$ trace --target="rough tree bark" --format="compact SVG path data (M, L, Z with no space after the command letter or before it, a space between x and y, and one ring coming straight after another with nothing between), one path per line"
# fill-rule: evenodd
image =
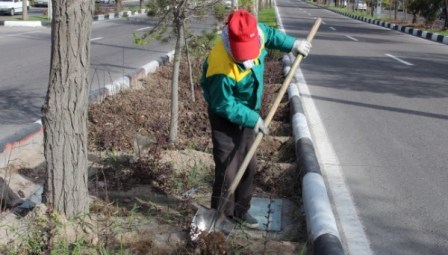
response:
M169 142L174 142L177 140L178 128L178 84L180 68L181 52L182 45L183 39L183 25L182 10L176 10L179 12L175 16L174 24L177 31L177 35L175 49L172 78L171 99L171 118L170 125Z
M88 153L87 144L87 117L89 88L88 73L90 62L90 44L92 17L94 9L93 0L52 0L53 8L51 57L49 83L45 104L42 109L44 133L44 153L47 165L47 178L45 186L44 200L50 208L69 217L76 216L88 212L87 170L88 166L87 157Z

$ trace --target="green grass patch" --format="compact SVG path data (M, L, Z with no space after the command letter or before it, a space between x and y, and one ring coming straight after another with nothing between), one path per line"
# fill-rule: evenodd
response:
M274 28L278 28L278 26L276 20L276 16L275 9L273 8L267 8L260 10L258 14L258 21L263 23ZM268 53L268 59L277 59L281 57L284 53L283 53L278 50L269 50Z
M260 23L261 22L275 28L277 28L276 18L275 9L273 8L267 8L259 11L258 15L258 19Z
M444 36L448 36L448 30L442 30L444 31L438 30L426 30L426 31L438 34Z
M335 7L331 7L327 6L326 8L333 10L334 10L350 14L362 17L373 19L375 19L369 12L363 11L354 11L351 9L347 8Z
M27 20L23 20L23 18L19 16L20 17L11 17L10 19L6 19L6 20L13 21L49 21L49 19L45 16L28 16L28 19Z
M131 11L135 12L140 10L140 6L130 6L132 7L128 7L129 11Z

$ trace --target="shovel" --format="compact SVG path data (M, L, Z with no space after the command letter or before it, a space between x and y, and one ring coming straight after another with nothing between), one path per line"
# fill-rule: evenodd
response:
M263 137L263 133L259 132L244 159L236 174L236 175L229 188L224 194L218 207L217 210L200 207L192 220L190 236L193 241L197 239L200 233L205 231L209 232L221 232L227 235L233 230L235 223L227 218L223 213L225 206L227 202L233 194L254 154ZM294 75L296 70L303 58L303 55L298 55L293 63L281 88L265 120L265 125L268 127ZM307 37L307 41L312 41L321 23L321 18L317 18Z

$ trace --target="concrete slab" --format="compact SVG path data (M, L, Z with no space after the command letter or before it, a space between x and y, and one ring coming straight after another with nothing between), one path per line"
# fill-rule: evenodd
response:
M278 199L258 198L254 197L251 201L251 207L249 212L252 216L258 220L259 224L259 230L277 231L281 231L282 215L282 211L283 203L282 199Z

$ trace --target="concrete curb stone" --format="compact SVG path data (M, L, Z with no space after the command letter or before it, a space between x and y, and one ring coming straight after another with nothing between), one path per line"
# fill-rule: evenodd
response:
M292 129L295 141L295 147L297 166L297 171L300 175L300 182L302 186L302 196L305 212L310 254L318 255L329 254L340 255L345 254L341 243L339 231L337 227L336 220L331 208L331 204L326 187L325 181L322 175L308 124L302 104L298 86L299 80L297 72L288 88L288 95L290 106ZM295 58L290 54L282 57L283 71L284 75L287 75Z
M448 36L438 35L440 34L425 31L423 30L405 26L398 25L391 23L385 22L377 19L373 19L357 16L352 14L348 14L343 12L326 8L327 9L339 14L355 19L368 23L388 28L394 30L398 31L418 37L436 42L442 43L448 45Z

